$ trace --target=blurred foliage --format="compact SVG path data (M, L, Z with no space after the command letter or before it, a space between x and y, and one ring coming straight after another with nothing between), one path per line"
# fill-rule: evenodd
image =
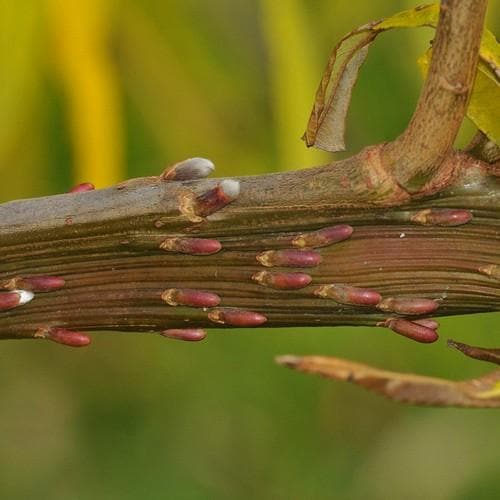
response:
M186 345L150 335L96 334L92 346L79 352L46 342L3 342L0 346L1 401L0 426L0 496L7 499L244 499L249 498L450 499L497 498L500 428L495 411L436 410L400 407L352 387L300 375L272 365L275 354L333 354L399 370L456 378L472 377L488 369L447 349L444 340L433 346L417 345L381 329L323 328L221 332L213 331L202 345ZM254 174L322 163L330 157L305 148L300 140L325 62L335 42L352 28L415 5L409 0L340 1L312 0L140 0L4 0L0 2L0 159L2 200L64 192L75 182L92 181L100 188L127 177L158 174L166 164L191 156L206 156L217 162L219 175ZM360 74L349 115L347 141L350 154L368 144L394 138L404 127L412 113L421 83L415 60L427 47L432 30L391 33L376 42ZM500 324L498 317L484 315L442 321L441 334L477 345L494 345ZM500 18L499 2L491 2L488 27L498 33ZM458 142L467 142L474 128L466 124Z

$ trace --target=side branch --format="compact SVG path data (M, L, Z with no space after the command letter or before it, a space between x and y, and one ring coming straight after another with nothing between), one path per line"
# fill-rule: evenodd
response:
M439 189L453 174L455 164L445 161L458 132L466 112L469 97L472 89L477 65L479 48L487 4L487 0L442 0L439 20L429 72L413 116L405 132L398 138L387 145L383 153L384 161L393 172L397 182L409 192L414 193Z

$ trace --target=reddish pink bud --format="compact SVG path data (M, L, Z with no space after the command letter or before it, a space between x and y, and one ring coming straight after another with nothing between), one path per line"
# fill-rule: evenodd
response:
M208 317L212 322L238 327L256 327L266 322L267 318L263 315L255 312L237 309L223 308L219 309L214 309L208 313Z
M434 342L438 339L438 335L435 329L429 328L418 323L399 318L392 318L394 319L389 319L382 323L378 324L378 326L386 326L394 332L421 343L430 343Z
M415 315L430 314L434 312L440 305L434 300L422 298L398 298L390 297L383 300L378 304L378 308L383 311L406 315Z
M167 251L195 255L209 255L214 254L220 251L222 247L221 243L217 240L198 238L191 238L171 237L166 239L160 244L160 248Z
M29 302L34 298L34 294L30 291L24 290L15 290L8 292L0 292L0 310L7 310L12 309L25 304Z
M83 333L69 330L64 328L56 327L52 327L47 329L40 329L34 336L40 338L45 338L54 342L72 347L83 347L89 345L91 341L90 337Z
M412 321L412 322L426 327L435 330L439 327L439 323L437 321L430 319L417 319Z
M194 342L203 340L206 336L206 332L202 329L168 329L160 333L162 336L173 339L178 340Z
M19 279L23 285L23 289L25 287L36 292L47 292L56 290L61 288L65 285L65 281L63 278L55 276L30 276Z
M278 266L287 267L313 267L319 265L322 259L320 254L314 251L285 249L286 250L273 250L265 251L257 255L256 258L263 266L270 267Z
M182 214L186 216L191 222L201 222L203 218L216 212L233 201L238 197L240 189L240 182L235 180L227 179L221 182L213 188L198 197L191 193L181 195L179 208Z
M369 306L376 306L382 299L381 295L376 291L369 289L353 287L348 285L340 284L329 284L318 287L313 293L319 297L332 299L338 303L350 305Z
M75 186L68 191L68 193L75 193L86 192L91 191L95 189L95 186L91 183L82 183Z
M327 227L314 232L298 234L292 241L293 245L300 248L309 247L324 247L347 239L353 234L353 228L348 225L336 225L338 226Z
M171 181L182 181L199 179L207 177L209 175L214 171L215 167L212 161L204 158L191 158L184 161L177 163L163 172L160 177L162 180Z
M198 290L186 289L178 289L172 288L164 291L161 295L162 300L171 306L184 305L194 307L200 307L205 308L217 306L221 300L217 294Z
M310 275L303 273L275 273L267 271L259 271L252 276L253 280L262 285L281 290L291 290L304 288L310 284L312 280Z
M419 211L411 217L411 221L419 224L426 225L449 226L456 226L468 223L473 217L472 213L468 210L460 209L425 209Z

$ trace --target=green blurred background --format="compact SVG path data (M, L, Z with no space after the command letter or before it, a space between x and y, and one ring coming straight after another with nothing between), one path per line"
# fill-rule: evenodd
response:
M95 334L92 347L76 351L48 342L2 342L0 346L0 497L7 499L402 499L500 499L500 427L498 411L423 409L399 406L352 387L295 373L272 364L274 355L288 353L331 354L393 369L460 379L485 373L489 367L469 361L445 347L446 336L486 346L498 341L499 316L484 315L442 320L442 340L433 346L417 345L381 329L343 328L211 331L206 341L195 345L172 342L153 335ZM305 148L301 140L314 94L331 47L343 34L366 22L415 6L412 1L253 0L0 0L0 165L2 178L0 200L61 193L77 182L92 181L100 188L132 176L157 175L167 164L192 156L207 156L216 162L219 175L252 174L303 167L324 162L330 157ZM391 32L378 38L360 75L349 117L348 144L351 154L368 144L394 138L407 124L422 84L415 62L432 37L432 30ZM490 5L489 26L496 34L500 25L499 1ZM468 124L461 135L461 144L468 140L473 130Z

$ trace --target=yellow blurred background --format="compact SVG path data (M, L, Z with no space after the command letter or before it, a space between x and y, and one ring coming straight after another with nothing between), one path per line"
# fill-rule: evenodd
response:
M92 347L76 351L46 342L1 342L0 347L0 497L7 499L332 499L499 499L500 429L497 412L404 408L354 388L294 373L273 365L273 356L285 353L329 353L389 368L461 379L485 372L489 367L468 361L444 347L447 336L482 345L498 344L498 314L442 320L442 341L432 346L417 345L380 329L330 328L210 332L208 340L199 345L176 343L153 335L95 334ZM102 188L132 176L156 175L168 164L192 156L205 156L215 161L219 175L252 174L305 167L328 161L332 157L306 148L300 140L329 51L342 35L359 25L416 5L409 0L282 0L4 0L0 2L0 137L1 201L59 193L84 180ZM406 126L422 85L415 61L432 39L432 30L392 32L378 38L361 73L349 116L347 142L351 154L366 145L394 138ZM500 4L491 1L488 26L496 34L500 25ZM466 143L474 128L466 124L458 142Z

